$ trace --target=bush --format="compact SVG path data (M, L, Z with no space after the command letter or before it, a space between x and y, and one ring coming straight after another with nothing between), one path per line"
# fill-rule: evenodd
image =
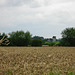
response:
M45 42L44 45L49 45L50 42Z
M55 42L55 46L61 46L61 43L59 42Z
M31 46L42 46L42 41L39 39L34 39L33 41L32 39L32 43Z
M65 39L61 39L60 44L60 46L70 46L70 44L67 40L66 42Z
M55 46L55 42L51 42L50 41L49 46Z
M61 43L59 42L49 42L48 45L51 46L61 46Z

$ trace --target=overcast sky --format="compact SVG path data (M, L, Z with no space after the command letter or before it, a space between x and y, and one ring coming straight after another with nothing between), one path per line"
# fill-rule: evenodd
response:
M59 38L61 37L61 34L62 30L68 27L75 27L75 0L0 0L0 31L1 33L5 32L8 33L13 31L22 30L26 32L27 30L31 32L32 35L36 35L46 37L58 36L56 37Z

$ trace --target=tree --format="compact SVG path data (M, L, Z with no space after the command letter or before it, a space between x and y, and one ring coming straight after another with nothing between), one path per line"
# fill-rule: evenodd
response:
M61 44L65 46L75 46L75 28L65 28L67 29L63 30L61 34L62 34L62 37Z
M30 37L31 37L30 33L28 32L24 33L24 31L15 31L17 32L13 32L8 35L10 35L9 39L10 41L10 45L15 46L28 46L31 39Z
M31 36L32 36L28 30L25 34L25 46L27 46L31 44Z
M44 37L40 36L33 36L32 39L38 39L42 41L42 44L46 43L45 42Z
M44 38L45 37L35 36L31 39L37 39L44 40Z
M32 46L42 46L42 41L39 39L33 39L32 42Z

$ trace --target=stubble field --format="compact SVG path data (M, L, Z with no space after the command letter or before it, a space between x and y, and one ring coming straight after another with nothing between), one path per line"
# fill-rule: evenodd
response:
M0 47L0 75L60 75L58 74L63 75L74 75L75 73L75 47Z

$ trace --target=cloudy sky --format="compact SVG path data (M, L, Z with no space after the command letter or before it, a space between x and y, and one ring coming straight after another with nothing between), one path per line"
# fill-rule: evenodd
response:
M75 0L0 0L0 31L1 33L5 32L8 33L13 31L22 30L26 32L27 30L31 32L32 35L36 35L46 37L58 36L56 37L59 38L61 37L61 31L66 28L69 27L75 27Z

